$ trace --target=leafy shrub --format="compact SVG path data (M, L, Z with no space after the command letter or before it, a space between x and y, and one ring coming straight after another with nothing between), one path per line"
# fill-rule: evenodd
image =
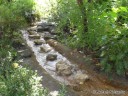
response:
M122 1L120 0L116 1L106 0L108 1L97 2L97 0L90 2L85 1L83 5L85 9L82 9L82 11L81 10L76 1L72 0L70 1L66 0L64 1L60 0L56 0L57 2L57 6L53 6L54 12L52 12L53 20L56 20L58 24L57 31L61 33L60 38L58 37L62 42L73 47L82 48L88 48L91 50L95 51L98 55L100 59L101 65L103 70L107 72L112 72L116 73L120 75L124 75L126 74L124 73L128 71L128 48L127 43L128 45L128 38L127 40L128 35L127 30L128 32L128 8L125 3L126 3L126 0ZM88 23L87 22L88 32L85 32L84 29L85 25L83 23L83 19L84 17L82 12L83 12L85 12Z
M0 79L0 95L5 96L46 96L46 92L44 95L44 92L43 94L44 90L42 86L42 84L40 84L41 79L42 78L38 76L37 73L31 70L29 70L20 66L12 72L10 76L9 74L5 80L5 78L1 76Z
M8 37L12 38L14 37L13 34L14 34L13 32L17 31L17 30L25 25L26 25L26 20L27 16L26 18L26 13L28 13L32 12L34 5L34 0L11 0L10 2L6 1L2 2L0 2L0 15L1 13L0 18L0 29L1 29L0 31L3 31L3 34L8 36Z

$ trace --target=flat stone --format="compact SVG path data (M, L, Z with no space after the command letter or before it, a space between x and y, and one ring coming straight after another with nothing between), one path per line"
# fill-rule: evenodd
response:
M41 45L45 43L45 41L41 40L37 40L39 39L35 40L34 39L34 44L37 45Z
M56 35L52 35L51 33L47 31L43 31L42 37L46 40L51 39L56 39L57 36Z
M57 55L55 54L48 54L46 57L47 62L48 61L52 61L57 60Z
M79 73L75 74L74 78L76 82L76 83L80 84L84 84L85 82L89 80L89 76L87 74L83 73Z
M41 36L37 35L29 35L29 38L36 39L40 39Z
M45 27L39 26L37 28L37 32L48 31L50 30L48 26L43 26Z
M52 50L53 49L46 44L42 46L41 45L40 49L42 52L46 52L46 53Z
M29 35L36 35L38 33L35 31L28 31Z
M58 62L57 62L56 66L56 70L57 74L61 76L61 75L64 76L70 76L72 73L71 69L72 71L72 66L71 66L65 62L64 61L60 61Z
M41 22L36 25L39 26L43 26L41 27L51 26L55 26L56 25L55 22L50 22L44 21L46 22Z
M33 27L28 28L27 31L37 31L37 26L33 26Z

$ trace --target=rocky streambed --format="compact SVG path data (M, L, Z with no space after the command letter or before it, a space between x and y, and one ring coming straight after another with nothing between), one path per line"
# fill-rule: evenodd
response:
M25 30L21 30L22 33L25 40L27 44L30 48L35 56L36 59L42 69L44 70L56 80L61 83L66 85L70 88L74 90L79 94L77 95L68 95L71 96L109 96L116 96L118 95L113 92L115 91L111 92L110 91L115 90L116 91L123 92L118 96L127 96L127 88L124 88L124 91L119 91L121 90L120 88L116 88L107 83L105 83L106 79L107 78L101 78L94 72L90 71L89 67L81 66L81 64L84 65L83 63L87 62L92 63L87 59L92 59L85 56L81 56L76 53L72 53L74 52L71 50L66 49L63 48L64 46L57 45L59 44L52 39L56 39L57 34L58 35L54 30L54 29L56 25L55 23L48 23L44 21L40 21L42 22L38 22L36 25ZM107 89L110 92L106 94L103 93L101 94L97 94L102 91L107 92L108 92ZM88 61L83 62L83 59ZM64 51L64 52L61 51L64 49ZM70 56L73 55L75 56Z
M83 84L84 82L89 80L89 77L83 70L79 69L77 65L76 64L72 64L69 60L56 51L46 42L49 39L54 39L56 38L55 33L52 33L52 28L51 27L55 26L53 25L42 23L42 26L40 22L37 26L31 27L26 30L22 30L23 36L26 41L28 45L32 50L34 53L37 60L42 67L43 68L54 78L62 83L64 83L66 85ZM50 27L51 29L49 29Z

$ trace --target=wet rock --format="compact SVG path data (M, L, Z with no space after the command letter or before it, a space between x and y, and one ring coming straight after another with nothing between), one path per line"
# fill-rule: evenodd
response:
M45 31L49 31L49 32L53 30L54 28L55 30L55 23L52 23L48 22L50 23L46 22L41 22L43 23L39 23L37 26L37 31L40 32Z
M72 67L70 65L63 61L59 61L56 65L56 71L58 75L67 76L71 75L72 73L71 69L72 71Z
M39 39L35 40L34 39L34 44L37 45L41 45L46 42L42 40L37 40Z
M55 39L56 37L56 36L51 34L48 32L44 33L44 36L43 36L45 40L51 39Z
M77 73L74 78L76 82L76 83L80 84L84 84L85 82L89 80L89 76L87 74L83 73Z
M57 55L55 54L48 54L46 58L47 61L52 61L57 60Z
M38 23L37 26L41 26L43 27L50 26L48 27L52 26L55 26L55 23L53 22L49 22L45 21L45 22Z
M43 52L48 52L52 50L53 49L46 44L42 46L41 45L40 50Z
M29 35L36 35L38 33L35 31L28 31Z
M37 31L37 26L33 26L33 27L28 28L27 31Z
M28 58L32 56L32 52L28 49L24 50L20 52L19 52L21 57L26 58Z
M37 28L37 32L47 31L51 31L50 30L48 26L41 27L43 26L38 26Z
M29 35L29 38L36 39L40 39L41 36L37 35Z

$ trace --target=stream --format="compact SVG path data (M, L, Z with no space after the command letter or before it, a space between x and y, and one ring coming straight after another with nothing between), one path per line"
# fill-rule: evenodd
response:
M102 79L97 76L96 75L94 71L94 73L90 73L90 71L79 68L78 65L72 62L67 58L63 55L48 44L46 39L44 39L44 33L48 33L49 34L48 30L45 30L49 28L46 26L52 26L46 24L45 26L41 27L41 22L40 24L34 27L30 27L31 30L21 30L23 37L27 44L33 52L37 61L46 72L50 75L56 80L62 84L68 86L79 93L79 95L77 96L128 96L127 91L127 89L123 90L119 89L121 88L116 88L107 83L101 82L106 80L107 79L103 78ZM57 58L54 58L54 60L47 59L48 57L48 55L53 55ZM43 42L39 44L35 44L35 40L36 40ZM41 32L38 32L38 29L40 29ZM64 53L67 54L71 54L69 53ZM32 34L29 33L32 32ZM63 73L60 72L62 71ZM61 66L62 65L64 66Z
M70 85L74 84L72 83L68 80L69 78L72 79L73 79L73 76L71 76L77 72L73 73L70 77L69 75L67 79L65 75L64 77L62 76L60 76L56 74L56 66L57 62L62 61L66 62L67 63L73 67L74 67L72 70L72 71L76 69L74 68L78 66L74 64L73 64L63 56L61 54L54 50L54 48L53 48L49 45L45 43L46 44L39 45L35 45L34 43L34 39L30 39L29 36L29 35L26 30L22 30L22 32L23 36L27 43L30 48L31 46L31 50L33 51L36 58L36 59L42 67L43 68L55 79L62 83L66 85ZM47 62L46 57L48 54L56 54L57 56L57 60L53 61L48 61ZM46 47L51 49L51 51L47 52L41 52L40 49L41 46L46 46ZM43 42L47 42L42 38L42 36L40 40L45 41ZM80 70L76 70L81 73L83 72Z

